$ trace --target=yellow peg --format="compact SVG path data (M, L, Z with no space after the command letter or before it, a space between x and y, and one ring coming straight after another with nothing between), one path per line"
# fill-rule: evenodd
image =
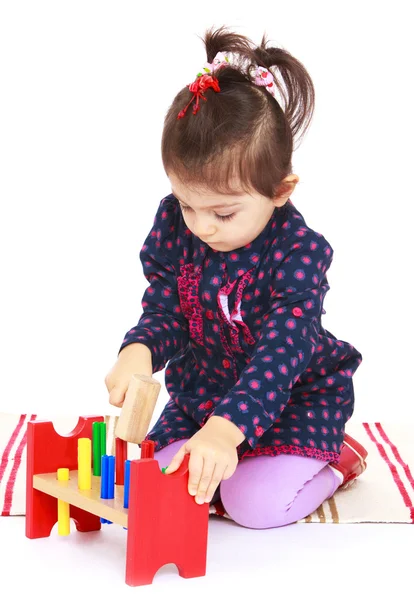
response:
M65 536L69 535L70 531L70 506L68 503L58 499L58 534L61 536ZM57 479L60 481L69 481L69 468L59 468L57 471Z
M92 448L91 439L87 438L80 438L78 441L78 486L79 490L90 490L91 488L92 455Z

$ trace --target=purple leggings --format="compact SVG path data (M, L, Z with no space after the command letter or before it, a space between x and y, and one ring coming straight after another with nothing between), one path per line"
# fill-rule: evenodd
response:
M340 480L326 462L313 458L282 454L277 456L264 455L245 458L238 463L235 473L228 479L221 482L219 491L224 508L230 517L241 526L256 529L270 528L284 526L298 521L309 515L334 494L340 484ZM160 468L168 466L179 449L187 439L175 442L155 453L154 458L159 461ZM218 499L217 492L212 502Z

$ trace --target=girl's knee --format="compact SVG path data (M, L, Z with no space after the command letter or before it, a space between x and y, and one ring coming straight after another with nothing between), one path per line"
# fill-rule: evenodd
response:
M333 494L336 489L331 470L322 463L316 463L307 458L303 461L290 461L289 466L297 468L294 472L285 469L289 460L277 460L272 463L272 459L254 463L259 459L255 458L248 463L241 464L231 478L222 482L221 487L221 500L226 511L233 520L243 526L256 529L270 528L288 525L299 521L313 512L327 499Z
M221 483L221 500L226 511L231 518L238 524L245 527L255 529L275 528L293 523L297 520L291 511L294 501L294 497L290 500L286 498L286 490L280 489L278 494L274 485L272 492L269 497L269 490L258 487L251 487L247 486L242 493L235 493L229 484L231 480L226 480Z

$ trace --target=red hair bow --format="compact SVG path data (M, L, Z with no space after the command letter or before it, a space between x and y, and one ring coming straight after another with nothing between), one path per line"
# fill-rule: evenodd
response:
M188 85L190 92L193 92L193 96L185 108L178 113L177 119L183 118L185 115L188 108L192 101L196 98L196 103L193 110L194 116L200 108L199 101L200 97L207 101L203 94L207 89L212 88L215 92L219 92L220 90L218 79L214 76L207 74L199 74L196 80L192 83Z

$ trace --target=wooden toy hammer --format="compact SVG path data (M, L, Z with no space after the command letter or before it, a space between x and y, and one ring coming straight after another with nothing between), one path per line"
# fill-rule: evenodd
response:
M150 422L152 417L161 387L160 383L152 377L140 374L134 374L131 379L120 414L115 431L115 436L127 442L135 444L140 444L144 439L148 431Z

